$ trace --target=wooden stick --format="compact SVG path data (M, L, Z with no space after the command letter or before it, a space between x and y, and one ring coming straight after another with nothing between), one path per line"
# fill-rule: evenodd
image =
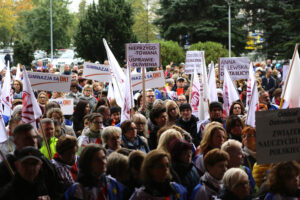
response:
M193 72L191 79L190 89L189 94L189 104L191 104L191 98L193 86L193 82L195 77L194 78L194 74Z
M3 159L4 163L8 169L11 176L14 177L15 174L13 170L8 161L1 150L0 149L0 154Z
M291 65L289 69L288 75L285 82L284 89L282 95L281 102L280 100L280 105L279 109L281 109L283 104L284 99L283 98L285 94L287 86L287 85L290 75L294 62L296 54L296 53L298 50L298 42L295 46L295 48L292 60Z
M129 76L130 90L130 107L131 105L130 112L130 117L132 120L133 116L133 98L132 100L133 94L132 88L131 75L131 68L129 65L127 66L129 71Z
M50 161L52 158L51 150L49 145L44 131L42 125L40 121L39 122L39 123L42 133L45 144L48 152L49 158Z
M142 71L142 86L143 92L142 90L143 97L143 101L142 110L146 110L146 96L145 81L145 70L146 70L143 66Z

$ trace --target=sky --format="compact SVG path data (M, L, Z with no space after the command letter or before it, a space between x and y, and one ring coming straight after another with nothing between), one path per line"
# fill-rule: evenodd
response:
M78 8L81 0L72 0L72 2L69 6L69 9L71 13L78 12ZM94 0L86 0L87 4L88 5L92 3L93 1ZM96 2L98 1L96 0L94 1Z

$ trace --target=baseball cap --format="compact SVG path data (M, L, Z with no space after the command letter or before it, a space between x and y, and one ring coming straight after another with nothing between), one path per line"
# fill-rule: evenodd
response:
M181 77L178 77L176 81L185 81L185 78Z
M35 159L41 161L42 161L41 159L43 154L37 149L33 147L29 146L28 147L24 147L17 155L17 161L20 162L18 161L22 162L30 158Z

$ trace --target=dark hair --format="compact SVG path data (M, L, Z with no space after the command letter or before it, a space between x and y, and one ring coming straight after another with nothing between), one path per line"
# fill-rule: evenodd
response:
M236 115L231 115L233 116L229 116L226 121L226 132L229 134L232 128L235 127L237 122L239 122L242 126L242 128L244 128L244 124L240 117Z
M180 163L180 154L185 151L190 150L192 150L193 147L192 144L187 142L187 141L180 139L175 138L175 139L172 140L170 146L171 147L170 149L171 157L173 161L179 161Z
M181 104L179 108L180 110L181 113L184 109L189 109L191 112L192 109L190 104L188 103L185 103Z
M212 109L216 107L221 109L222 111L223 109L222 104L219 102L211 102L209 106L209 110L211 111Z
M150 119L152 122L152 123L156 124L155 119L159 117L160 117L161 114L165 112L166 112L166 108L163 106L157 105L159 106L154 106L154 107L150 112Z
M110 108L104 105L102 105L98 107L96 111L96 112L101 114L104 113L105 113L106 109L108 109Z
M56 149L57 153L61 155L63 153L68 150L72 149L72 148L76 147L78 148L77 140L74 136L66 135L62 135L58 140L56 144Z
M55 101L51 101L53 102L48 102L50 103L46 104L45 108L44 117L46 117L47 113L50 109L57 108L61 109L59 108L61 108L59 104Z
M96 144L88 144L82 151L80 156L79 159L79 170L83 172L84 173L91 173L91 162L92 164L94 154L99 151L102 151L107 155L105 148L100 145Z
M15 138L20 134L31 131L31 130L35 128L30 124L19 124L21 125L17 125L14 130L13 133L13 134Z
M126 120L122 122L120 127L122 131L122 134L124 134L131 128L131 124L134 123L134 122L130 120Z
M230 157L228 153L225 151L221 150L217 148L210 150L204 157L204 165L207 171L207 166L211 166L211 167L215 165L217 163L223 161L229 161Z
M121 108L116 106L114 106L110 108L111 116L113 113L120 112L121 114Z
M146 156L147 155L143 152L139 150L134 150L136 151L132 151L129 155L128 159L129 163L129 169L132 169L130 168L137 170L135 171L140 171L142 164Z
M94 119L98 117L101 117L103 120L103 116L99 113L92 113L89 117L89 119L88 117L89 122L93 122Z
M241 114L244 115L245 113L245 109L243 103L239 102L240 101L236 101L231 104L229 113L231 113L228 115L235 115L233 114L234 106L235 105L237 104L241 106Z
M75 110L73 114L73 121L74 127L73 127L75 132L80 131L78 130L83 130L84 125L83 124L83 120L85 108L89 102L86 100L80 100L77 104L75 108Z
M105 106L106 102L109 108L110 106L110 104L107 98L105 97L101 97L98 101L96 105L94 110L98 112L97 109L101 106Z

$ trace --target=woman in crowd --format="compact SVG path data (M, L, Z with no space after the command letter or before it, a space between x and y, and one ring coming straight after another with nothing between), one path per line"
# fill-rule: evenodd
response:
M87 86L86 84L83 88L83 97L80 97L79 101L80 99L80 101L83 100L87 100L89 104L91 110L97 103L97 99L93 96L93 88L92 86L87 84Z
M75 108L75 110L73 114L73 128L77 136L77 137L81 135L81 133L84 128L84 123L83 117L89 113L90 109L88 101L84 100L80 100L82 101L79 101Z
M229 116L226 121L226 129L227 133L229 136L229 138L237 140L240 142L242 142L242 131L244 127L244 123L242 122L241 118L235 115L231 115L233 116Z
M59 92L53 91L52 94L51 99L65 98L64 97L64 93L63 92Z
M179 108L178 106L174 101L170 100L168 102L167 100L166 106L166 110L168 117L167 125L172 126L170 125L175 125L176 123L176 121L179 117Z
M120 128L118 127L109 126L105 128L104 128L101 135L102 139L102 141L104 144L108 155L113 152L121 148L121 132L122 132Z
M298 163L295 161L291 161L287 162L284 162L276 164L272 167L267 179L267 185L269 189L270 192L266 195L266 200L297 200L297 191L299 184L300 167Z
M241 116L245 115L245 110L244 106L241 102L235 101L237 102L234 102L231 104L229 116L236 115Z
M19 80L14 80L13 83L14 92L13 99L22 99L23 94L22 89L23 91L23 85L21 81Z
M218 122L212 122L207 125L206 126L204 130L204 134L200 144L200 153L196 158L194 162L194 163L200 174L200 176L204 174L206 170L204 164L204 158L206 154L207 153L211 150L215 148L216 148L220 149L222 145L227 139L228 137L226 132L222 125Z
M144 161L142 165L141 174L143 182L143 186L135 191L131 198L129 199L133 200L148 199L159 200L159 199L186 200L187 198L187 193L185 188L181 185L175 182L171 182L170 167L170 162L171 162L169 154L161 150L153 150L147 154Z
M221 193L223 184L222 183L222 179L227 169L228 162L229 160L229 156L227 152L221 150L216 148L210 151L205 155L204 159L204 163L206 170L205 174L201 177L200 182L194 189L193 194L192 192L191 200L195 200L199 199L204 200L208 200L218 198Z
M79 159L79 172L76 183L75 183L70 187L68 189L65 193L65 198L72 200L86 200L109 199L119 199L118 196L120 194L115 180L110 178L105 175L107 162L106 154L106 150L102 146L94 144L88 144L83 150Z
M163 150L164 151L170 153L171 148L171 144L172 140L177 139L183 139L183 138L182 134L174 129L169 129L165 131L161 134L161 135L158 141L158 144L157 149Z
M37 99L38 102L41 109L42 109L42 113L46 112L45 111L45 107L48 102L48 97L47 93L42 91L42 92L39 93Z
M146 153L149 152L149 148L146 142L146 139L142 137L137 134L137 128L134 122L130 120L126 120L121 123L122 134L122 141L121 143L123 147L130 149L136 150L140 150Z
M225 172L223 179L223 182L225 190L222 196L221 197L222 200L249 200L251 199L250 194L250 190L248 178L247 174L241 169L239 168L231 168Z
M188 194L191 194L194 188L199 182L200 177L194 165L191 161L192 161L193 145L184 140L174 139L171 143L171 148L170 148L172 163L171 168L172 180L181 184L187 188Z
M255 128L248 126L249 127L245 127L242 132L242 142L244 146L243 148L243 152L245 156L244 160L243 165L247 167L252 171L254 164L256 161L256 132Z
M132 119L135 124L136 124L137 130L137 134L146 138L149 138L148 128L147 124L147 120L144 115L140 114L141 113L137 113L135 114L134 114Z

